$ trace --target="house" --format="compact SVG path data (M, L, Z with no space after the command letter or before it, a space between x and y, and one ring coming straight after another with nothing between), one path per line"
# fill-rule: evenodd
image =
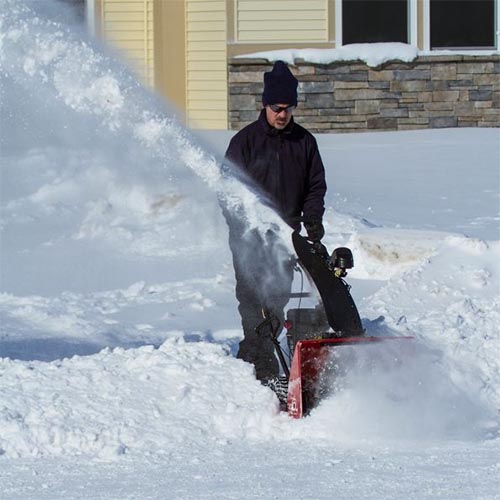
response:
M481 89L475 86L467 91L487 92L493 107L498 104L500 88L494 83L499 71L498 52L500 45L500 0L86 0L87 19L91 31L119 49L144 82L165 96L186 115L187 126L216 129L238 128L241 123L230 119L231 109L230 73L234 57L255 52L289 48L337 48L347 44L373 42L402 42L432 54L439 54L444 49L452 50L454 56L474 55L476 63L483 56L488 57L490 77L483 77ZM464 78L455 78L463 84ZM256 70L262 71L262 63Z

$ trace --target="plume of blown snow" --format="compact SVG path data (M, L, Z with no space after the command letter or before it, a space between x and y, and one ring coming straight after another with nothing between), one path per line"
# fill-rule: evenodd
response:
M134 77L97 43L44 16L45 7L39 2L24 3L18 0L5 0L0 19L2 28L0 51L2 87L2 128L10 131L1 138L7 173L19 159L19 151L44 158L45 183L16 200L16 208L31 206L42 213L61 208L74 217L73 226L79 226L73 234L64 237L111 242L118 250L146 256L161 256L175 247L194 252L206 247L213 248L221 219L218 198L243 207L250 226L264 229L274 224L278 227L284 225L274 212L260 203L259 197L240 183L221 174L220 160L198 144L196 138L182 126L173 109L169 109L159 98L139 85ZM79 156L81 160L66 168L70 154ZM196 243L191 241L187 233L199 235ZM187 232L184 227L187 220L192 230Z

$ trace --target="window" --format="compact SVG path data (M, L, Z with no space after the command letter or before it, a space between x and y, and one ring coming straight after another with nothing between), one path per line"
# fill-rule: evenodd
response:
M494 0L430 0L430 38L431 48L495 48L495 11Z
M409 43L408 26L408 0L342 0L342 44L384 42L398 42Z

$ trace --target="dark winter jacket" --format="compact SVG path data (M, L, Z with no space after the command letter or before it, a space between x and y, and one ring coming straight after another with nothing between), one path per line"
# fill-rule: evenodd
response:
M291 120L285 129L279 130L269 125L266 118L265 108L263 109L258 119L238 132L232 139L226 152L226 158L235 166L239 167L242 172L232 172L265 196L265 201L273 207L288 224L295 228L301 225L296 222L299 217L321 221L324 211L324 198L326 191L326 185L324 168L315 139L311 133Z

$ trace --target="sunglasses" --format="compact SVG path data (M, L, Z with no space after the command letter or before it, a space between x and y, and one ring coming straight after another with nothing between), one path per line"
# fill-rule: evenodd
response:
M291 113L297 107L293 105L292 105L284 107L281 107L277 105L273 104L268 104L269 108L275 113L278 114L284 111L287 113Z

